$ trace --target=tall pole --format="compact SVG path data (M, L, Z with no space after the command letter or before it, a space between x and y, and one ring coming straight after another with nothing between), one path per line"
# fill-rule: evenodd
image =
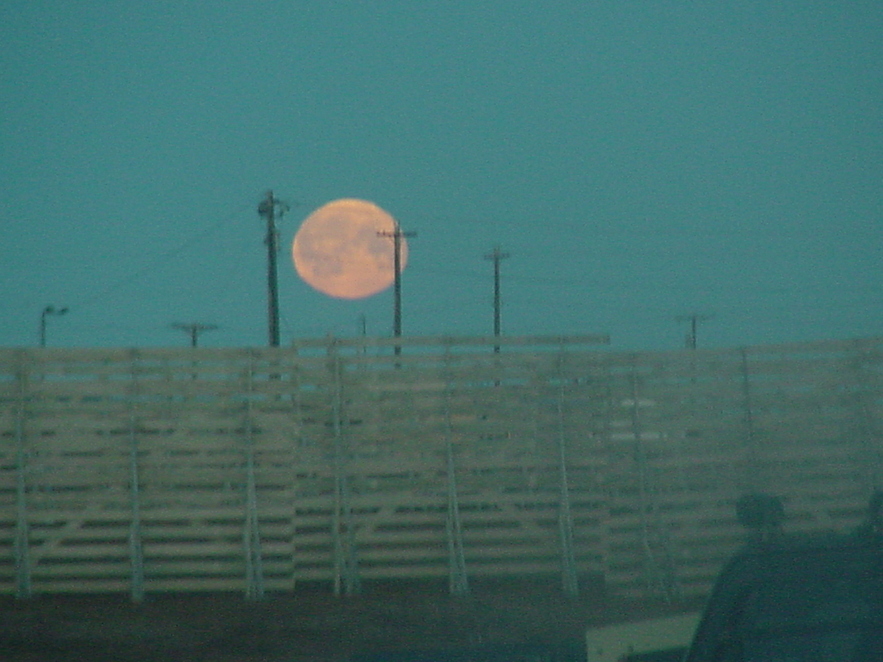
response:
M395 337L401 337L401 277L400 273L401 269L401 233L397 228L393 235L394 249L394 312L393 333Z
M692 314L678 316L675 321L682 322L690 322L690 331L686 339L686 348L695 350L697 347L697 337L698 323L712 319L713 315L706 314L690 313Z
M279 346L279 321L277 268L278 236L275 223L276 219L276 210L278 206L280 216L288 209L287 205L274 197L272 190L267 190L265 199L258 205L258 212L261 217L265 217L267 221L267 230L265 241L268 253L268 266L267 270L268 288L268 334L269 346L274 347Z
M500 281L500 261L509 257L508 253L502 252L499 246L496 246L491 253L485 254L485 259L492 260L494 267L494 336L498 338L501 334L501 304ZM500 350L498 345L493 349L497 354Z
M406 232L402 230L396 221L395 228L392 232L386 231L382 231L378 232L378 236L389 237L393 238L394 256L394 309L393 332L394 337L400 337L402 329L401 310L401 242L403 237L411 238L417 236L415 231ZM395 346L395 353L399 355L401 350L400 346Z

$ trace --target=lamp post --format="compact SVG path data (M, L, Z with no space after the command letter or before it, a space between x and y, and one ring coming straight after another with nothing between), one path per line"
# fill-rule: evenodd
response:
M64 307L56 309L54 305L47 305L42 311L40 319L40 331L39 333L40 347L46 347L46 318L51 315L58 316L64 315L68 312L68 308Z

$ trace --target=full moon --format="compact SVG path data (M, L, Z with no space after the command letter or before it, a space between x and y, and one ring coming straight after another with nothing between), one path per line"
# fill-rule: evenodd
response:
M395 279L393 238L382 233L393 234L397 229L397 223L391 215L373 203L356 199L340 199L326 204L312 212L304 221L295 236L292 247L294 265L300 277L316 290L333 297L345 299L360 299L376 294L390 286ZM400 247L400 271L407 263L407 243L402 236Z

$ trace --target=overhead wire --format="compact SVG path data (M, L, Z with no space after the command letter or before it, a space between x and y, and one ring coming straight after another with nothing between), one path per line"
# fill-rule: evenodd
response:
M671 317L674 312L670 303L629 302L620 295L625 290L633 291L637 286L646 291L670 290L670 284L645 280L639 283L629 282L621 278L605 279L580 277L575 275L561 276L545 274L530 274L507 265L503 278L505 282L592 287L596 306L623 311L641 309L659 319ZM250 201L198 231L181 243L152 257L140 268L80 301L74 301L71 306L80 309L89 307L156 270L158 265L176 258L195 245L216 233L251 207ZM748 312L747 308L769 309L774 306L780 315L818 309L818 304L807 301L789 300L784 307L782 301L757 301L775 294L780 296L817 293L819 288L803 283L794 283L793 286L765 288L742 288L753 302L743 305L737 303L715 304L715 311L728 316ZM437 276L466 278L475 282L490 283L491 271L477 268L481 253L476 250L476 268L452 268L446 265L420 266L420 272ZM234 268L225 270L222 278L213 280L210 288L219 293L213 298L218 303L236 294L230 284L243 275ZM850 300L829 301L824 304L825 311L855 310L880 305L881 299L876 296L872 302ZM548 295L529 294L520 288L507 296L516 298L522 302L540 299L548 303ZM280 320L286 333L290 335L294 330L291 322L281 310ZM850 286L849 295L880 294L871 288L857 292L854 286ZM702 286L695 294L705 296L715 296L715 292ZM247 264L243 253L238 255L234 265ZM237 249L244 251L245 242L236 242ZM428 312L429 307L425 303L418 308ZM292 206L306 206L301 201ZM681 298L691 293L680 292Z
M222 227L228 224L252 205L249 203L224 216L175 247L160 253L155 256L141 268L115 281L110 285L81 300L72 302L70 308L80 310L90 307L100 301L106 300L108 296L125 286L137 281L151 271L155 271L158 264L164 261L168 261L176 257L197 243L214 233Z

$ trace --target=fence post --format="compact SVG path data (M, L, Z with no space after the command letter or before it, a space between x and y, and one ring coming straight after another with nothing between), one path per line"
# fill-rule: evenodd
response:
M746 457L744 467L744 481L745 485L743 490L746 494L761 491L761 482L758 477L757 466L757 447L753 413L750 374L747 351L746 347L739 347L741 363L742 389L745 437L746 445Z
M130 496L131 518L129 536L129 546L131 569L131 598L133 602L141 602L144 598L144 583L143 552L140 511L139 445L137 427L136 402L138 397L137 356L133 351L131 369L131 381L129 403L129 454L130 476Z
M445 365L446 371L444 397L444 403L446 462L448 496L447 503L446 530L449 560L449 591L455 595L463 595L469 592L468 577L466 568L460 515L455 461L452 437L452 424L450 412L450 398L451 380L449 372L450 346L446 344L445 351Z
M348 459L342 423L343 419L342 367L335 339L329 339L329 367L332 379L332 423L334 439L335 503L332 521L332 530L335 560L335 571L334 588L335 594L339 594L342 588L347 595L358 594L361 588L358 572L358 562L356 550L355 527L350 499L350 490L347 472Z
M559 468L560 493L559 510L559 532L562 563L562 577L564 592L570 595L578 595L579 589L574 547L574 536L567 465L566 438L564 420L564 397L565 393L563 368L564 356L564 346L562 345L558 358L558 393L556 406L557 420L557 444Z
M264 595L261 540L257 507L257 493L255 473L253 418L254 355L249 360L246 389L246 409L244 427L245 431L246 477L244 546L246 571L246 588L245 595L247 600L261 600Z
M17 474L16 493L16 528L14 550L16 577L16 597L22 599L31 597L32 593L31 573L29 547L29 524L27 508L27 452L25 444L24 418L25 414L25 387L26 377L25 368L20 365L17 377L18 385L17 392L15 429L16 441L16 470Z
M876 420L874 402L875 396L873 383L869 380L869 373L873 375L873 366L868 365L874 356L862 348L861 341L854 341L852 350L854 357L851 363L852 380L855 391L847 403L855 414L851 418L853 422L850 431L853 437L859 437L858 448L861 455L860 463L864 473L865 489L870 494L877 490L883 489L883 435Z
M638 386L638 378L633 363L630 377L631 395L631 426L635 444L634 449L638 475L639 506L641 514L641 528L642 544L650 575L647 579L650 586L655 582L661 595L669 602L680 594L680 587L677 578L677 572L669 538L661 522L657 502L652 493L652 487L648 473L647 450L644 443L643 423L640 415L641 395ZM654 542L660 551L658 555L654 550Z

